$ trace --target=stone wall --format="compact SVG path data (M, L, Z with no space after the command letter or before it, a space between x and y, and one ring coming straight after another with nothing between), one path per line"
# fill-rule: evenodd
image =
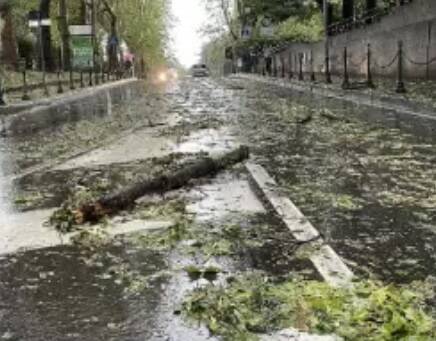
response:
M344 47L348 48L348 67L352 75L365 75L367 67L366 59L367 47L369 43L372 54L372 72L376 75L391 77L396 77L398 66L397 60L393 62L391 66L387 67L394 60L398 50L398 42L402 40L404 52L404 68L406 78L426 78L427 74L432 79L436 79L436 59L427 67L425 63L436 58L436 0L416 0L409 4L395 8L391 14L380 19L380 21L336 36L330 37L329 42L331 69L333 74L343 74L343 55ZM291 67L295 72L299 71L295 61L297 54L303 54L303 70L307 73L311 71L311 55L313 55L313 66L316 73L324 72L325 64L325 42L310 44L295 43L275 55L279 74L281 73L282 63L287 74Z

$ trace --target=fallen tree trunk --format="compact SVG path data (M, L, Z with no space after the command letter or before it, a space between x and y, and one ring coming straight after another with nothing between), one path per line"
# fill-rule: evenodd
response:
M214 175L220 171L243 161L249 157L249 149L245 146L241 146L237 149L225 154L221 157L215 158L206 157L192 164L186 165L176 172L172 174L167 174L141 182L134 184L115 193L103 197L93 203L89 203L82 206L74 212L77 225L87 222L95 222L106 216L127 208L133 204L135 200L147 194L159 193L180 188L187 184L190 180L212 175Z

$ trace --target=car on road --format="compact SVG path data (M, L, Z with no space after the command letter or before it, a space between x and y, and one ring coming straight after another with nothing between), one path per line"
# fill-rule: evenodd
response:
M208 77L210 73L208 67L204 64L196 64L194 65L193 65L191 70L193 78L194 77Z

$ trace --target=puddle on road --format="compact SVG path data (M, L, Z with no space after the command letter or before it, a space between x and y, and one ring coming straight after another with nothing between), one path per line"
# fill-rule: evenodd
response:
M1 225L0 246L0 255L16 252L20 250L43 248L63 244L63 238L55 231L45 226L46 222L54 210L50 209L48 210L39 210L22 213L16 212L12 214L5 215L6 221Z
M218 129L204 129L192 132L191 134L182 138L179 144L174 147L175 152L188 153L207 152L212 155L227 152L238 146L238 141L236 137L230 134L229 129L225 127Z
M221 219L227 215L242 213L242 214L255 213L265 213L265 209L251 188L247 179L236 178L228 173L219 176L210 183L196 187L186 195L188 200L193 200L195 201L187 206L187 211L195 214L197 220L202 221Z
M83 167L91 167L101 165L105 165L117 163L124 163L156 157L161 157L171 153L171 141L169 138L157 137L153 137L153 130L148 129L144 129L121 139L117 142L111 145L86 154L77 158L71 160L57 167L56 170L62 170Z
M179 320L176 324L174 312L177 308L174 304L176 296L183 292L185 286L189 288L189 279L180 280L181 272L175 271L174 278L163 272L160 276L159 272L169 268L165 255L137 248L127 243L100 251L99 261L94 263L88 261L93 255L76 247L61 247L29 252L4 259L0 264L1 278L0 300L2 304L0 309L3 314L0 326L0 335L9 334L13 340L28 340L37 341L54 340L61 341L68 340L93 341L97 339L116 340L167 340L170 335L172 340L204 340L209 333L201 328L192 331ZM132 270L150 278L146 289L136 293L130 293L126 285L115 280L108 270L112 266L118 267L123 264L128 264Z

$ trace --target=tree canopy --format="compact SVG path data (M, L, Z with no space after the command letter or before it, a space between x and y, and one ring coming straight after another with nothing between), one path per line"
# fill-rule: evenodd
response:
M118 36L127 43L128 47L138 55L145 57L146 62L150 64L159 63L165 57L168 40L169 6L170 0L95 0L97 11L97 31L111 32L114 17L115 18L116 31ZM17 40L20 41L32 39L27 21L29 11L39 9L41 0L15 0L11 2ZM85 12L90 10L90 0L78 1L66 1L68 17L68 24L83 24ZM52 20L51 39L54 46L59 46L61 38L58 19L59 15L59 0L50 0L50 16Z

